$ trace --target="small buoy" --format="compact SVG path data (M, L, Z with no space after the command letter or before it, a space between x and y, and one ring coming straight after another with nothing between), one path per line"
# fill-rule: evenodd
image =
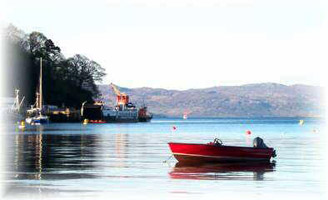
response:
M251 135L251 131L249 130L247 130L246 133L247 135Z
M25 122L26 121L22 120L19 125L18 128L20 129L24 129L25 127Z
M176 126L172 126L172 129L175 130L178 128Z
M299 120L299 125L303 125L304 124L304 120Z

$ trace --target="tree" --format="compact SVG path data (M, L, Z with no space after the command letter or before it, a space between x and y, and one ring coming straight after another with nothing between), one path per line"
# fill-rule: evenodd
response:
M79 108L84 101L92 101L99 93L96 83L101 81L106 71L96 62L78 54L67 60L61 52L60 47L56 46L54 42L41 33L37 32L33 32L30 34L26 34L22 31L11 25L6 30L5 39L11 48L13 53L6 54L7 58L7 65L11 68L6 71L7 79L10 83L7 91L12 91L16 88L20 89L22 95L27 96L27 104L33 104L35 100L35 93L39 79L39 69L40 57L43 57L43 91L45 103L59 106L64 105Z
M93 61L82 55L78 54L77 54L72 57L67 59L67 65L69 73L71 76L72 80L76 83L79 88L88 90L89 91L93 92L94 95L98 95L99 92L97 87L95 83L102 80L102 78L105 74L104 69L97 62Z

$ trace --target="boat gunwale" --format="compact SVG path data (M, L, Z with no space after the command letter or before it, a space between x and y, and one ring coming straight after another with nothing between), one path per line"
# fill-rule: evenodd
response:
M271 147L265 148L255 147L251 147L235 146L228 146L224 145L218 146L210 144L206 144L194 143L180 143L170 142L167 144L171 145L169 144L174 144L189 145L197 145L206 146L220 148L227 148L225 147L232 148L238 148L249 149L264 150L273 150L275 149Z

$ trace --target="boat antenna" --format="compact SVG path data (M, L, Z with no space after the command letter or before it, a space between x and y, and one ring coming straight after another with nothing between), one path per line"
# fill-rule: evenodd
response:
M145 104L145 96L143 94L143 107L147 106Z

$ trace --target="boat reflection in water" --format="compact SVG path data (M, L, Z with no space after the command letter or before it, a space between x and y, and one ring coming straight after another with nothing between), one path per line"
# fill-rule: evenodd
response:
M97 174L90 173L90 170L96 168L95 161L96 153L93 147L97 145L97 135L59 135L43 134L43 130L39 130L39 133L35 134L16 134L14 137L14 146L10 147L14 152L7 152L10 154L7 166L11 176L8 180L61 180L70 179L93 178L97 178Z
M169 174L172 179L184 179L207 180L247 180L251 179L256 180L264 180L264 174L267 172L273 172L275 167L275 162L255 162L233 163L212 163L204 164L184 163L178 162L173 169Z

